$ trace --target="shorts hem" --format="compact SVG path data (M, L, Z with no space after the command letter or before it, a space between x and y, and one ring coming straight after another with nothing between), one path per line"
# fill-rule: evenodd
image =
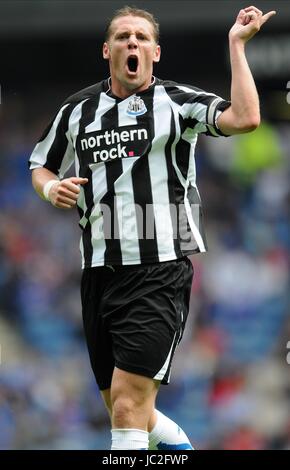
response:
M135 374L140 375L156 380L154 378L158 371L153 375L152 372L147 369L143 367L136 366L132 366L124 363L116 362L114 365L120 369L130 373L134 373ZM163 379L157 380L159 381L163 384L167 384L169 383L166 379L163 383L164 378ZM164 376L165 377L166 373Z

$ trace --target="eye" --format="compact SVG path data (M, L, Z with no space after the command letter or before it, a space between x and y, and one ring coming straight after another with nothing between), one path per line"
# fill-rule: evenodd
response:
M124 33L117 35L117 40L123 40L127 38L128 38L128 34Z
M141 33L137 35L137 38L140 40L147 40L147 37L143 34Z

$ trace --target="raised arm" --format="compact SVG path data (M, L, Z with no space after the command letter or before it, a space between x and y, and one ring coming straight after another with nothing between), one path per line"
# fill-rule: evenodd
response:
M231 67L232 78L231 89L231 106L220 115L217 121L218 126L224 134L230 135L249 132L257 128L260 123L259 99L254 80L245 55L245 45L260 29L269 18L276 14L276 11L271 11L264 15L260 10L253 6L250 6L240 11L232 28L229 33L229 43Z

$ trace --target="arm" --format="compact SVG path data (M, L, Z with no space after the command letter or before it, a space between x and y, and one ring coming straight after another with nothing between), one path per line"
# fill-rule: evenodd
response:
M76 204L80 190L78 185L82 185L88 182L87 178L72 177L64 179L60 181L56 175L56 174L43 167L41 168L35 168L32 172L32 183L35 190L41 198L49 200L55 207L65 209L72 209ZM48 192L47 199L45 196L43 191L46 184L51 181L55 181L55 184L52 184Z
M217 121L218 126L224 134L230 135L248 132L257 128L260 123L259 99L254 80L249 67L245 54L245 43L257 33L265 22L277 12L271 11L263 16L263 12L252 6L240 11L234 24L229 33L229 45L232 76L231 93L231 106L220 115Z

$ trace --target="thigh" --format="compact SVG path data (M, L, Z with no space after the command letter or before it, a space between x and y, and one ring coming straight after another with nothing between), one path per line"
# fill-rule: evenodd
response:
M150 378L136 374L125 371L115 367L112 380L110 394L112 406L117 398L122 396L129 397L132 401L138 405L147 402L154 404L157 393L159 388L160 382Z
M91 365L95 378L100 390L104 390L110 388L114 365L114 361L112 345L112 339L108 328L103 319L102 310L102 298L106 285L110 280L111 272L106 268L89 268L83 270L81 285L81 291L82 311L84 330L90 359Z
M112 415L112 427L119 427L121 418L122 426L129 427L129 428L148 429L149 422L154 411L156 398L160 383L150 378L127 372L116 367L115 367L112 380L111 391Z

